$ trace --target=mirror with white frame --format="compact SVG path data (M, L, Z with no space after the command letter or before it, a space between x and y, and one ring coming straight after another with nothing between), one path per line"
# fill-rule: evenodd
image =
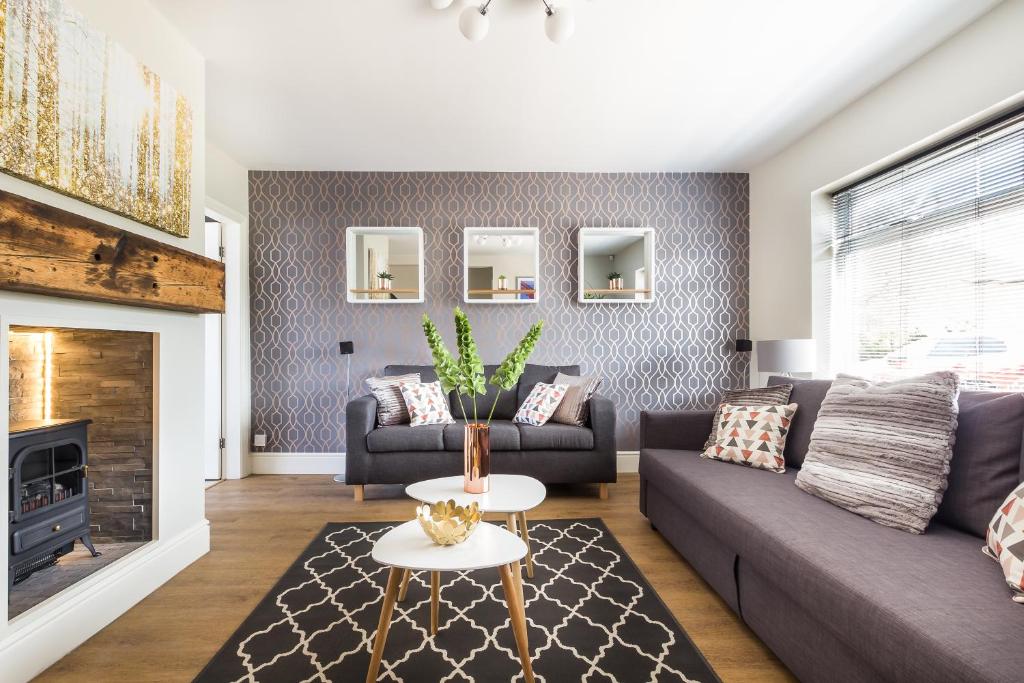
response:
M652 228L581 228L578 237L578 301L582 303L601 303L652 302L655 293L654 232Z
M388 228L350 227L346 229L347 301L353 303L419 303L424 301L424 267L422 230L418 227L394 227Z
M524 304L537 302L539 295L539 241L537 228L464 228L464 302L471 303Z

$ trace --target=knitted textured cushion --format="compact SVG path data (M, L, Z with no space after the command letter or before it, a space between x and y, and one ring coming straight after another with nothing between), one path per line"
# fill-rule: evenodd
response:
M400 389L400 382L420 383L420 374L415 373L404 375L368 378L366 382L372 394L377 399L377 421L379 426L390 426L409 423L410 416Z
M946 487L957 426L959 383L957 375L951 372L937 372L890 382L876 382L840 374L833 382L821 405L811 438L807 456L794 483L804 491L878 523L913 533L922 533L936 512Z
M566 385L566 394L551 418L551 422L583 427L589 418L589 401L602 382L602 378L573 376L558 373L553 384Z

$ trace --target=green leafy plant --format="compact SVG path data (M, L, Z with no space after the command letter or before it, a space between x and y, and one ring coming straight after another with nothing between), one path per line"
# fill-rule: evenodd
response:
M613 271L608 274L608 279L611 280L617 279L621 277L621 274Z
M381 279L389 280L393 280L393 275L390 273L386 271L382 271L382 272L377 273L377 277Z
M541 335L543 321L536 322L512 351L508 354L489 379L485 381L484 367L475 342L468 316L457 306L454 313L458 359L454 358L446 346L436 326L427 315L423 315L423 329L430 348L435 370L445 392L456 391L463 416L467 415L461 396L466 395L471 398L473 409L473 422L479 422L477 397L487 394L487 383L499 388L487 417L486 424L490 424L498 399L503 391L507 391L515 387L525 369L526 362L533 351Z

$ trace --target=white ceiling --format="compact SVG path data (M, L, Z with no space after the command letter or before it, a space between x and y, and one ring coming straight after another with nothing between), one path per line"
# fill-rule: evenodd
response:
M458 30L459 0L446 11L431 10L428 0L304 0L300 4L266 0L154 0L155 4L207 58L207 131L211 140L248 168L318 170L611 171L744 171L778 151L997 4L996 0L560 0L576 10L576 35L561 46L545 39L541 0L493 0L489 36L479 44L466 41Z
M584 250L587 256L601 256L616 255L634 243L643 239L643 237L634 235L588 235L584 240Z

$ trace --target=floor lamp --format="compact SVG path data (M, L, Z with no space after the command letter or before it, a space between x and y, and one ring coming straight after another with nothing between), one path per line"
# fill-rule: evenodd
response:
M345 357L346 361L345 382L345 387L344 396L346 407L350 394L350 381L351 357L354 352L354 342L350 341L339 341L339 348L340 354ZM342 473L334 476L334 481L338 483L345 483L345 477Z
M792 377L794 373L813 373L816 368L816 343L814 339L786 339L782 340L765 340L757 341L755 350L758 375L766 373L778 373L784 376Z

